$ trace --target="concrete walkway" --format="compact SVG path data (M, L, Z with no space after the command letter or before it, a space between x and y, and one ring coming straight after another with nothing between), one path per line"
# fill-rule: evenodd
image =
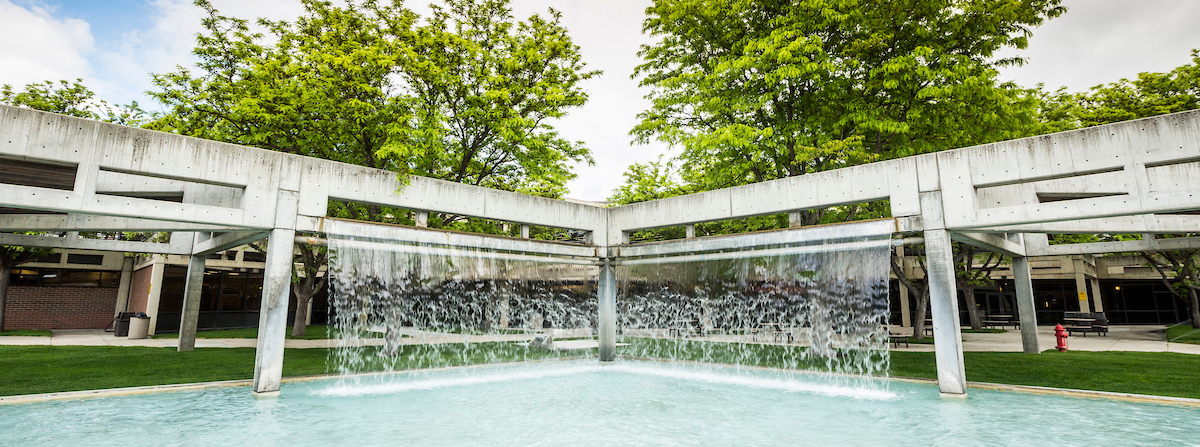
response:
M1108 336L1093 334L1072 336L1067 340L1070 350L1103 351L1172 352L1200 355L1200 345L1165 342L1165 326L1111 326ZM152 339L132 340L99 330L54 330L51 337L0 336L0 345L105 346L177 347L177 339ZM402 333L407 336L398 341L403 345L492 342L522 342L530 340L534 334L505 334L471 335L426 331L404 327ZM963 333L963 351L1021 352L1022 348L1019 329L1002 333ZM199 348L221 348L256 347L256 339L212 339L198 338L195 346ZM712 335L686 337L690 340L720 342L735 342L765 344L784 344L775 341L768 335L754 341L743 335ZM284 343L287 348L325 348L338 346L339 340L288 340ZM1052 326L1041 326L1038 331L1040 347L1044 350L1054 348L1056 342ZM556 339L590 337L590 330L553 330ZM917 352L933 352L933 344L911 344L907 347L890 348L894 351ZM578 343L555 341L564 349L577 349L591 346L596 342L578 339ZM361 346L378 346L383 344L383 338L361 339ZM912 329L893 327L891 333L910 333ZM804 337L799 337L794 344L804 344Z

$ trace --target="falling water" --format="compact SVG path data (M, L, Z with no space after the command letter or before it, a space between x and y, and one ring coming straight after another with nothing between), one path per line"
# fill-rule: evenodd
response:
M805 245L766 244L756 235L732 236L734 250L686 253L664 257L621 258L617 260L619 354L626 358L822 371L827 379L864 385L871 377L886 374L889 358L887 350L888 290L887 266L889 239L885 236L873 238L844 238ZM337 343L330 360L338 372L348 375L365 371L392 370L596 355L598 267L525 254L329 235L332 320Z
M754 250L647 259L617 267L619 328L624 354L634 357L742 365L823 372L829 380L867 384L871 377L888 373L888 249L891 241L885 237L825 241L807 246L757 246ZM756 246L755 235L748 235L736 245Z
M597 266L557 263L545 258L484 250L456 248L329 235L333 338L337 339L330 363L343 375L374 370L394 370L515 361L592 354L590 350L555 350L555 342L574 341L577 346L595 338Z

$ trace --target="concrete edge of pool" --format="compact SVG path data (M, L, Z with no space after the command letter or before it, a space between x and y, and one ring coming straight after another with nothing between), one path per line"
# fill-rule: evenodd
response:
M0 405L8 405L52 401L71 400L181 391L189 391L213 388L252 386L253 379L232 380L104 389L6 396L0 396ZM1196 407L1200 407L1200 399L1115 392L979 382L967 382L968 388L1078 398L1103 399L1130 402ZM408 372L479 368L493 366L545 363L579 360L588 356L498 363L358 373L353 376L370 376ZM283 383L292 383L341 377L340 373L284 377ZM936 379L887 376L878 379L902 382L937 385ZM778 371L780 368L750 367L743 368ZM264 397L274 397L278 394L272 394ZM638 362L643 359L630 359Z

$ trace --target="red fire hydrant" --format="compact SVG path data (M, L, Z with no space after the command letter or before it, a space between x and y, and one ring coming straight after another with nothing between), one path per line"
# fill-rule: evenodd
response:
M1057 345L1056 347L1058 351L1063 352L1067 351L1068 348L1067 343L1068 334L1061 324L1057 324L1055 328L1055 334L1057 341Z

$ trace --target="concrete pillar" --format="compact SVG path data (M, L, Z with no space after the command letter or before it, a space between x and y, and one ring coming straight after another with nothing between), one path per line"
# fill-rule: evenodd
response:
M598 296L599 300L598 309L599 352L601 361L609 362L615 360L616 330L616 300L617 286L615 276L615 271L610 258L605 258L600 268L598 286Z
M1013 257L1012 261L1017 305L1022 339L1023 351L1028 354L1041 353L1037 336L1037 325L1036 306L1032 288L1030 264L1027 257Z
M685 226L685 238L692 239L690 238L695 238L695 225L693 224L689 224Z
M1086 263L1080 256L1080 259L1074 259L1075 282L1078 299L1079 312L1090 313L1091 309L1089 304L1087 291L1086 270Z
M520 237L523 238L529 238L530 236L530 225L526 224L521 224L520 227Z
M264 280L254 372L253 388L256 394L277 393L281 383L288 310L293 259L294 229L277 229L271 231L267 250Z
M931 309L932 314L936 364L939 388L943 395L966 396L966 384L954 267L952 246L948 231L943 229L933 229L924 232L928 266Z
M155 335L156 327L158 320L157 315L161 296L163 277L166 267L165 263L166 259L165 255L156 255L153 261L151 273L151 281L147 301L146 313L150 318L148 333L149 337Z
M428 227L428 221L429 213L427 212L419 211L414 214L415 222L417 227Z
M901 309L901 326L907 328L912 328L912 323L911 306L909 292L908 288L903 285L903 283L900 283L898 288L899 292L899 298ZM905 253L904 246L902 245L895 248L896 255L899 257L898 263L899 262L903 271L904 268L904 257Z
M1104 312L1104 307L1103 305L1101 291L1099 282L1097 278L1089 278L1091 297L1091 302L1094 312Z
M201 303L206 255L191 255L189 261L186 276L184 293L179 328L178 351L189 351L194 349L198 322L198 315Z
M114 317L118 313L127 311L131 290L133 270L135 258L127 256L123 260L116 303L114 313Z
M789 223L789 227L797 227L802 226L802 216L801 211L791 211L788 213Z

